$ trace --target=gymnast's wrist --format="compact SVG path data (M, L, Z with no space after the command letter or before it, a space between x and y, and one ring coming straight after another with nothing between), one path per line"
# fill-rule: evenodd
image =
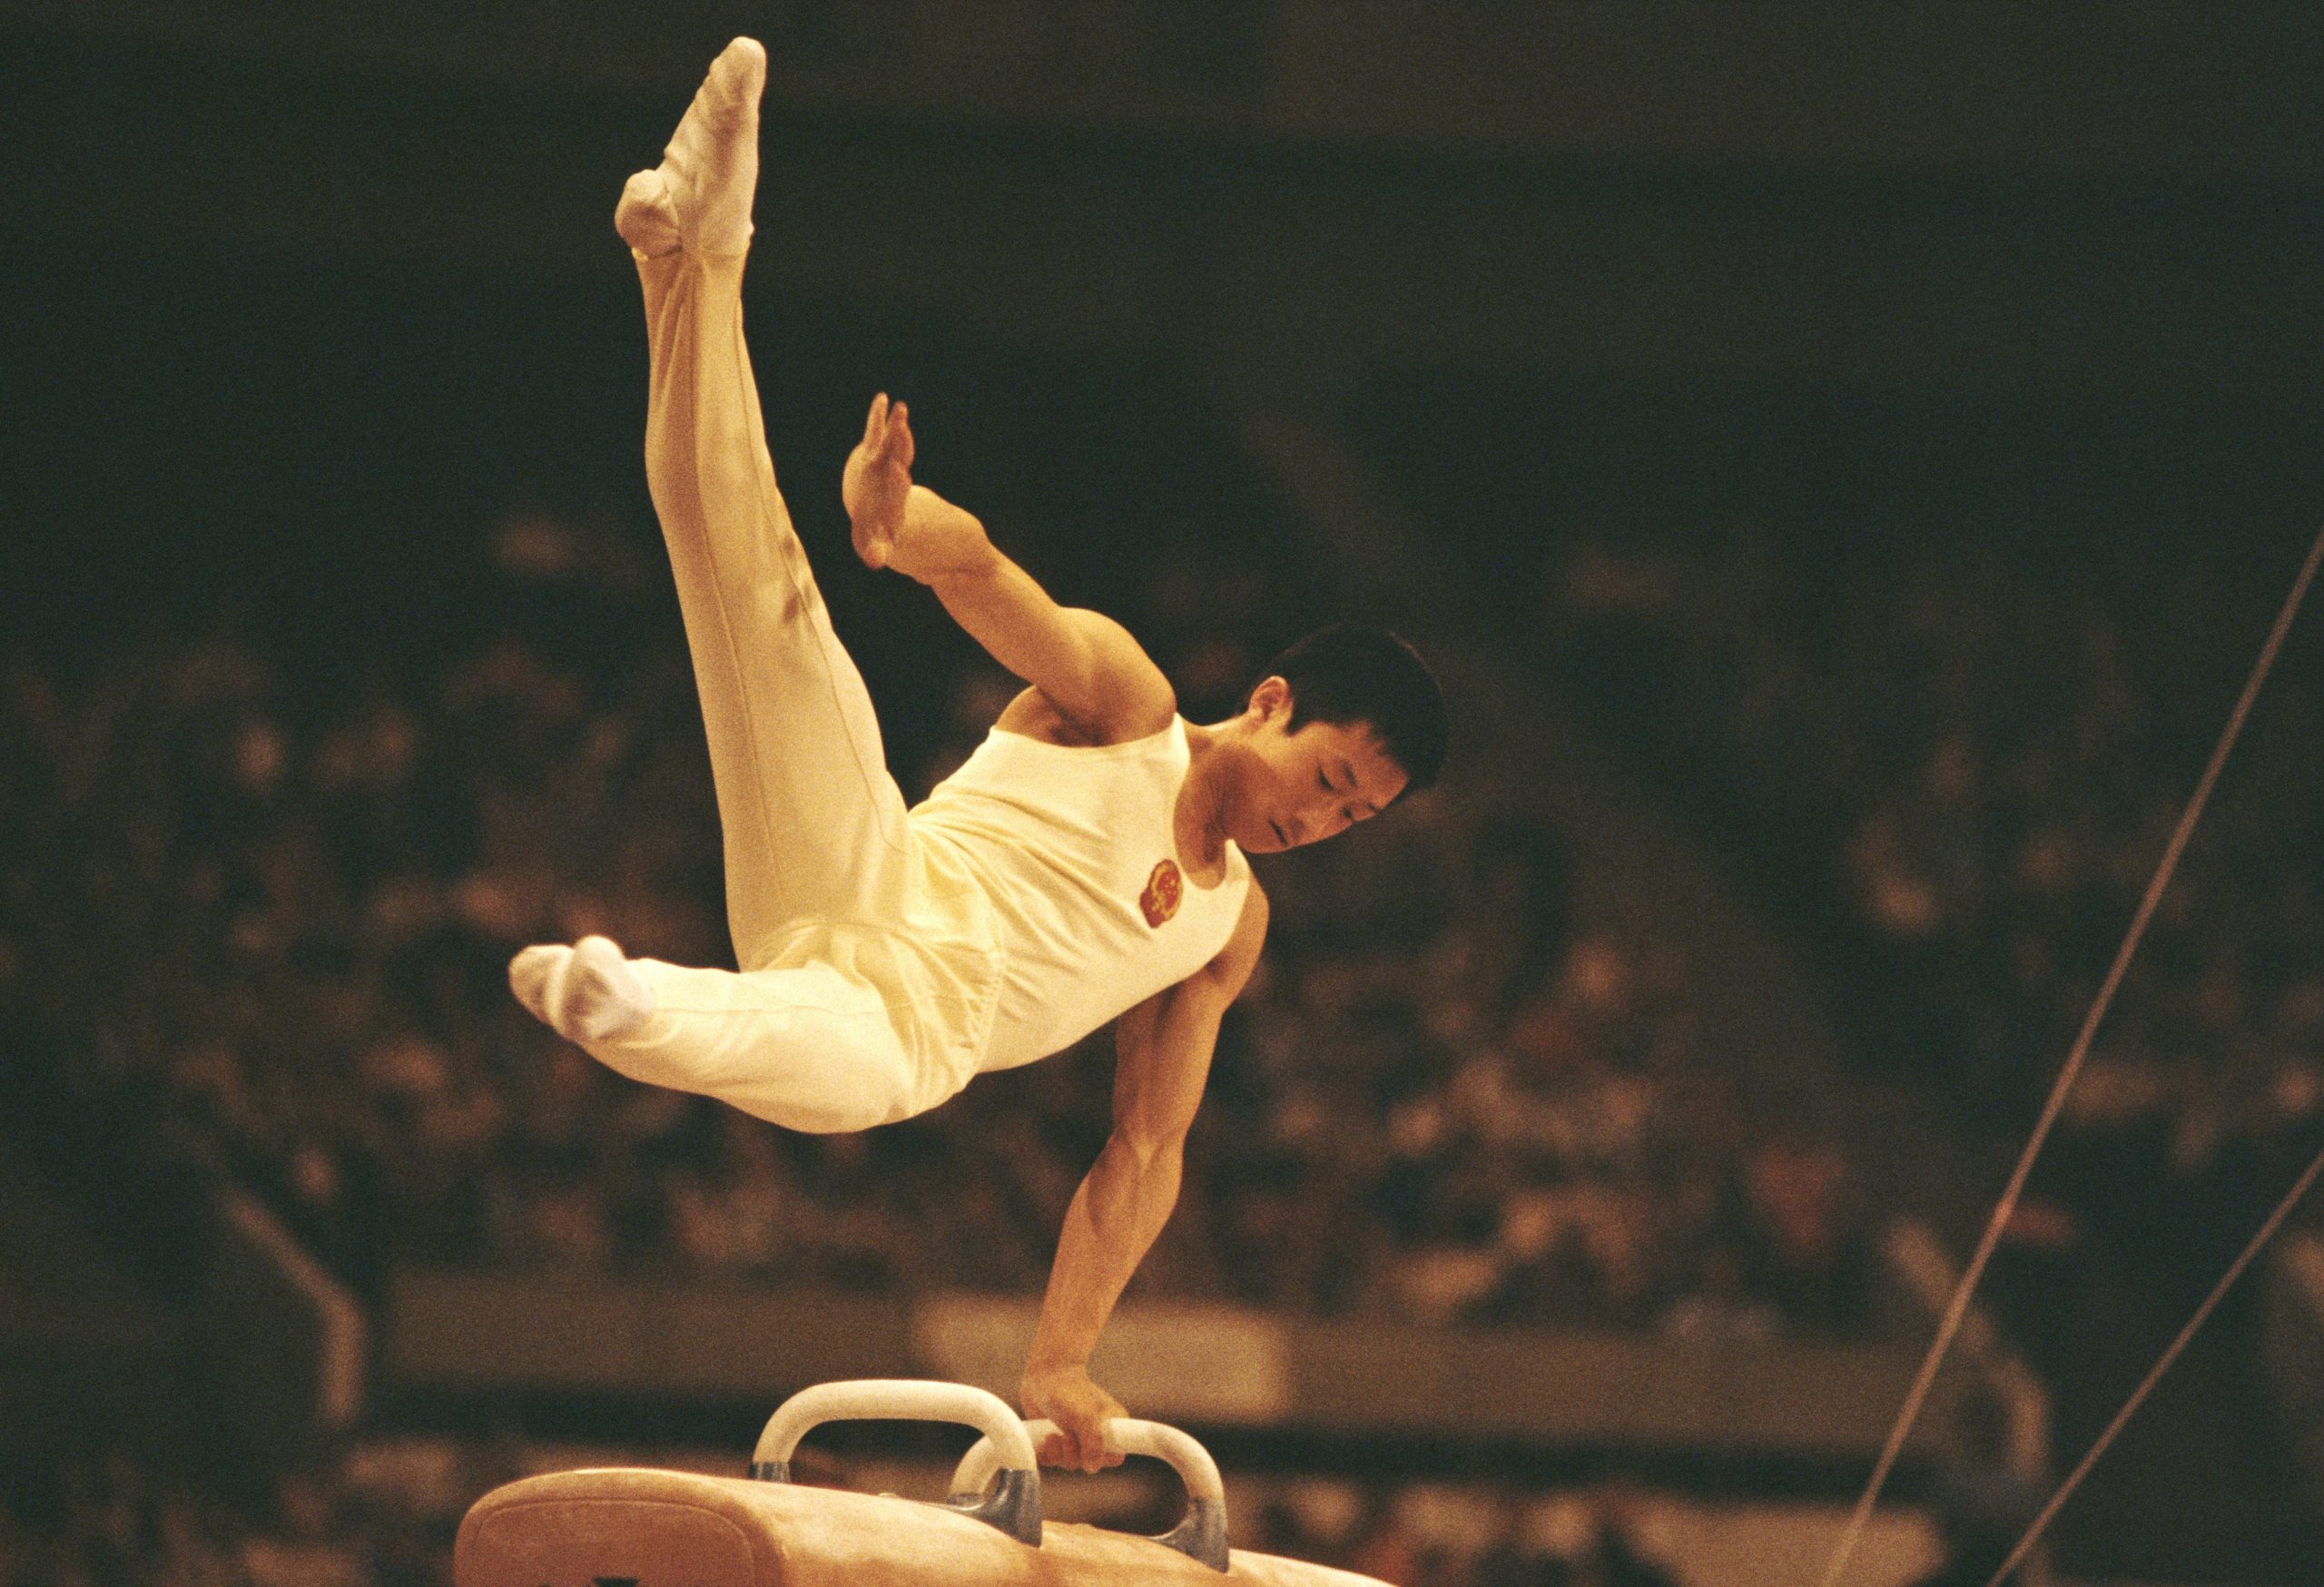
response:
M1074 1356L1070 1352L1029 1355L1021 1375L1021 1383L1028 1387L1040 1382L1059 1377L1087 1374L1087 1356Z

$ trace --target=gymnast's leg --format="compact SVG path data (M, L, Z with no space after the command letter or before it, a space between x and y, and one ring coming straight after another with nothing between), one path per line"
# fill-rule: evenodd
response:
M743 969L764 962L773 933L803 916L890 918L904 838L904 801L886 768L878 724L860 675L838 641L776 482L743 334L740 290L756 172L757 106L764 59L755 43L739 39L718 59L658 169L632 178L615 219L635 249L645 298L652 367L645 453L649 484L671 557L707 728L723 827L731 932Z
M641 1079L717 1096L798 1129L849 1129L891 1116L911 1067L878 994L862 981L814 968L768 969L786 930L806 920L894 920L904 873L904 803L885 766L878 725L860 675L839 644L775 481L743 334L740 287L749 237L764 54L753 41L737 40L716 60L657 168L629 180L615 219L635 257L645 297L651 366L646 446L648 481L672 561L705 722L723 830L729 921L741 974L627 959L606 939L526 949L511 966L512 988L532 1011L613 1067Z
M818 1133L860 1130L908 1117L933 1100L921 1089L883 996L866 981L820 961L742 972L674 965L650 959L625 959L611 941L592 935L573 947L528 947L512 970L512 982L537 972L538 984L525 1000L534 1011L609 1068L640 1082L707 1095L788 1129ZM635 978L646 989L646 1010L606 1032L589 1029L571 986L586 977Z

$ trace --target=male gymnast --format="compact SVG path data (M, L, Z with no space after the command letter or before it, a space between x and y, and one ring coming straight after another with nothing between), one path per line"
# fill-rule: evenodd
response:
M632 959L604 936L522 950L509 969L517 998L559 1033L626 1077L714 1097L788 1129L856 1131L934 1109L979 1073L1040 1060L1114 1019L1118 1050L1111 1136L1069 1206L1019 1390L1025 1413L1058 1423L1042 1458L1089 1471L1118 1463L1100 1429L1124 1410L1086 1371L1104 1322L1176 1203L1185 1140L1202 1094L1223 1014L1254 971L1268 908L1244 853L1283 851L1335 834L1434 780L1446 751L1444 703L1424 664L1393 635L1347 626L1311 635L1273 663L1238 715L1207 726L1180 719L1172 685L1124 627L1095 612L1062 607L990 543L978 519L911 480L913 442L905 405L877 397L842 478L857 555L921 582L995 658L1026 684L966 764L909 812L888 771L870 697L833 631L774 478L742 327L740 285L752 225L764 51L738 38L717 57L656 168L629 178L615 216L642 277L649 330L648 480L675 576L713 760L737 972Z

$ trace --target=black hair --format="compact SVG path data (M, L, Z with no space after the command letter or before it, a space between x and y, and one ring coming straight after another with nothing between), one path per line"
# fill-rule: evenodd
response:
M1406 774L1405 793L1416 793L1433 784L1442 773L1448 748L1448 716L1441 688L1425 663L1410 645L1385 630L1354 625L1336 625L1308 634L1268 664L1261 676L1280 675L1289 686L1293 709L1286 731L1295 734L1309 721L1371 727L1389 756Z

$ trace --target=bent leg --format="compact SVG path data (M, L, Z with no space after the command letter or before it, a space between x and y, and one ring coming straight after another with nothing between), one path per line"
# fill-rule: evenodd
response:
M646 447L648 480L672 560L704 717L724 833L729 922L739 961L746 971L767 961L775 932L800 916L895 918L904 838L904 802L886 767L877 722L859 674L839 642L776 484L741 320L742 254L703 258L683 251L636 260L645 293L652 364Z
M655 1013L617 1039L584 1041L585 1050L616 1071L638 1081L709 1096L790 1129L816 1133L851 1132L901 1119L924 1109L914 1066L877 992L822 964L741 972L690 968L639 958L629 962L654 990Z

